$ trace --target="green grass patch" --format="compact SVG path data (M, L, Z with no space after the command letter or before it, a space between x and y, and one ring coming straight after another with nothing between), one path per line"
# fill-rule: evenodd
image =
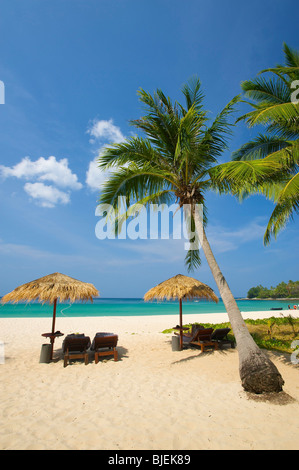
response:
M291 353L295 350L290 346L294 340L299 340L299 319L294 318L290 316L273 317L266 319L260 319L256 320L246 319L245 322L251 335L259 347L268 350L275 350L283 352ZM231 328L230 322L225 322L223 323L194 323L194 325L201 325L206 328L211 328L215 329L222 328ZM163 331L164 334L170 334L176 331L172 328ZM231 331L227 337L233 341L234 337L233 332ZM191 332L192 324L185 324L184 327L189 327Z

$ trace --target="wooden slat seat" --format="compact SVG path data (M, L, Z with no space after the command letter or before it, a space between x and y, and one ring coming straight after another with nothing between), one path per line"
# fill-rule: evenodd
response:
M95 335L91 346L91 350L95 351L95 363L97 364L99 360L99 357L113 355L114 361L118 361L118 352L116 348L118 340L118 335L112 333L100 332Z
M73 359L84 359L85 365L89 364L88 363L88 354L87 350L90 346L90 338L82 334L70 334L72 335L67 335L63 343L64 361L64 367L66 367L69 361Z

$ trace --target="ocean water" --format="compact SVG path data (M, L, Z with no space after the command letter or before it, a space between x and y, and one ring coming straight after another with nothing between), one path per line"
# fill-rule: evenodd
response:
M179 313L179 301L145 302L141 299L116 298L110 299L101 298L103 299L94 299L94 303L58 303L56 313L57 317L77 317L100 316L134 316L157 315L171 315ZM36 302L31 303L5 304L0 304L0 318L4 318L11 317L15 318L22 317L51 317L53 314L53 306L47 304L43 305ZM295 301L286 300L282 301L276 300L252 300L236 299L241 312L256 311L267 311L273 308L281 308L286 312L289 304L292 307ZM183 302L183 314L191 314L222 313L226 311L221 299L218 304L213 302L203 301L189 301Z

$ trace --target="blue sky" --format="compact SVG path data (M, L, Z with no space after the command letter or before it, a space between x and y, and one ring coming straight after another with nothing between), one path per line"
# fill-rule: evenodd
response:
M93 283L99 290L102 297L142 297L150 287L178 273L187 274L184 264L184 240L98 240L95 235L96 218L95 211L99 192L97 188L103 176L98 173L94 161L101 147L112 140L120 140L131 135L132 130L127 121L140 117L142 111L136 92L141 87L151 92L158 88L174 99L182 100L181 87L193 74L200 77L205 95L205 107L213 118L240 89L240 81L252 78L262 69L283 62L282 43L298 49L298 4L295 0L239 1L118 0L12 0L8 2L0 0L0 79L5 83L5 104L0 104L0 296L21 284L56 271ZM298 279L298 219L291 223L269 247L263 247L263 232L274 205L262 197L255 196L240 204L230 196L221 197L211 193L207 199L209 217L208 236L217 260L234 294L241 297L255 284L270 286L285 281ZM243 124L238 124L221 161L229 160L231 152L253 137L259 129L249 129ZM202 253L202 267L192 275L218 290Z

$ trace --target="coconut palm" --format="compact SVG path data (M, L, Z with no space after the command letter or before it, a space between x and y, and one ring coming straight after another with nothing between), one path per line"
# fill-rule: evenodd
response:
M134 212L137 204L147 205L177 202L179 207L186 207L187 216L196 232L224 303L237 341L240 363L240 375L244 389L258 393L281 390L283 381L276 367L257 346L250 335L229 287L216 261L206 236L205 228L207 221L207 214L205 204L205 193L216 186L216 176L211 175L219 157L227 146L227 138L232 131L229 119L239 98L235 98L218 114L213 122L209 123L207 113L203 108L203 97L200 82L196 77L181 88L185 99L185 107L177 102L173 102L159 89L152 95L142 89L138 92L140 101L145 107L146 114L139 119L131 121L132 126L145 133L146 137L134 136L121 143L108 146L99 159L99 164L102 169L115 169L101 189L100 203L110 204L115 210L117 222L120 223ZM278 163L270 161L260 177L258 163L252 162L252 170L259 182L278 168ZM200 266L199 250L191 250L187 253L186 260L189 269ZM117 216L118 196L125 196L129 210L122 216ZM203 205L203 218L196 209L199 204ZM220 179L220 189L224 184Z
M235 162L239 161L240 165L229 163L218 169L218 178L222 178L222 182L227 184L226 189L236 193L242 198L254 193L263 194L274 201L275 206L268 223L264 237L264 243L268 244L272 236L276 237L280 231L294 215L299 212L299 175L298 171L299 155L299 51L294 51L284 43L285 64L264 70L253 80L244 81L241 86L246 98L253 100L248 102L253 110L240 117L237 121L244 120L251 127L258 125L266 126L266 134L260 134L253 140L243 145L240 149L233 153L232 158ZM252 160L259 160L262 172L263 161L274 160L282 164L285 170L276 174L275 178L271 177L269 181L264 180L260 186L252 177L250 167L245 166ZM238 185L234 184L238 177Z

